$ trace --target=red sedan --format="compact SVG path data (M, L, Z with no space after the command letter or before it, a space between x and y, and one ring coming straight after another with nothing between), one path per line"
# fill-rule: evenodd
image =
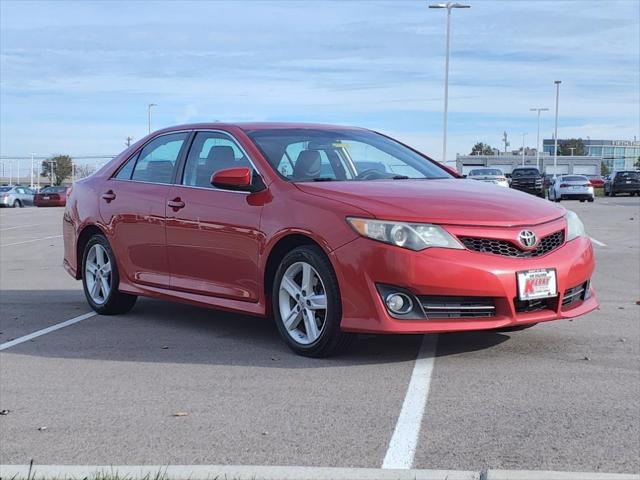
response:
M605 182L602 176L596 175L586 175L589 181L591 186L595 188L604 188L604 184Z
M577 214L521 192L461 178L415 150L381 134L366 129L298 124L212 124L182 126L161 130L134 144L95 174L76 183L64 214L65 268L77 279L82 279L88 304L101 315L128 312L140 295L185 302L203 306L274 317L283 339L297 354L323 357L346 347L356 332L391 333L444 332L530 326L539 322L576 317L596 309L598 302L590 282L595 267L592 245Z
M63 207L66 205L68 193L71 189L70 187L60 186L52 186L44 188L35 194L33 204L38 207Z

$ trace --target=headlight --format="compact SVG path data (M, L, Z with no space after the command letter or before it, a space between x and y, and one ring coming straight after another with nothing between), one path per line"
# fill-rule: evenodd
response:
M568 211L565 217L567 221L568 238L566 239L569 241L574 239L578 237L586 236L586 232L583 224L576 213L572 211Z
M422 224L375 220L349 217L347 220L357 233L365 237L401 247L417 251L432 247L459 249L465 248L451 235L439 226L428 224Z

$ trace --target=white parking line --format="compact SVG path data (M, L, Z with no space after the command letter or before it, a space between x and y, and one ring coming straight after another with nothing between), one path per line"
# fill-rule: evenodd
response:
M97 315L96 312L90 312L54 325L37 331L27 335L0 344L0 351L7 349L14 346L28 341L32 339L52 332L77 323Z
M429 392L431 377L434 364L437 341L437 335L424 335L422 341L398 420L382 465L382 469L408 469L412 467L423 416Z
M592 237L590 237L592 242L599 246L604 247L608 246L604 243L599 241Z
M50 236L37 238L29 240L0 245L0 247L5 247L23 244L34 242L42 240L57 238L60 238L64 235L56 235L54 236Z
M34 226L38 226L35 224L32 224L28 225L23 225L8 227L4 228L0 228L0 231L4 231L22 228L26 228Z

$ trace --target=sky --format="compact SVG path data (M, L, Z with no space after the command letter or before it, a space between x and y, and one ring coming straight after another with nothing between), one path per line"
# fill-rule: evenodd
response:
M37 2L0 0L0 155L114 155L123 150L126 137L141 138L147 133L147 105L154 102L153 128L200 121L302 121L363 126L395 136L441 161L442 154L443 96L446 10L427 9L427 1L184 1L53 1ZM537 122L531 107L549 107L542 117L542 137L550 139L554 125L555 80L560 80L559 137L631 140L640 136L640 0L602 1L469 0L471 8L452 11L448 160L453 161L456 153L467 154L478 140L500 148L502 133L506 130L514 150L521 145L523 132L528 146L535 146Z

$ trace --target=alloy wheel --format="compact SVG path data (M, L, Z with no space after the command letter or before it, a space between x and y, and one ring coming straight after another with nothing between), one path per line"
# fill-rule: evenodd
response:
M307 262L296 262L289 266L282 277L279 288L279 305L280 315L285 329L289 335L296 343L308 345L316 341L322 333L327 317L327 293L322 280L316 269Z
M112 285L112 271L110 259L104 247L99 244L94 244L88 252L85 264L85 276L88 294L97 305L101 305L105 303L109 297Z

